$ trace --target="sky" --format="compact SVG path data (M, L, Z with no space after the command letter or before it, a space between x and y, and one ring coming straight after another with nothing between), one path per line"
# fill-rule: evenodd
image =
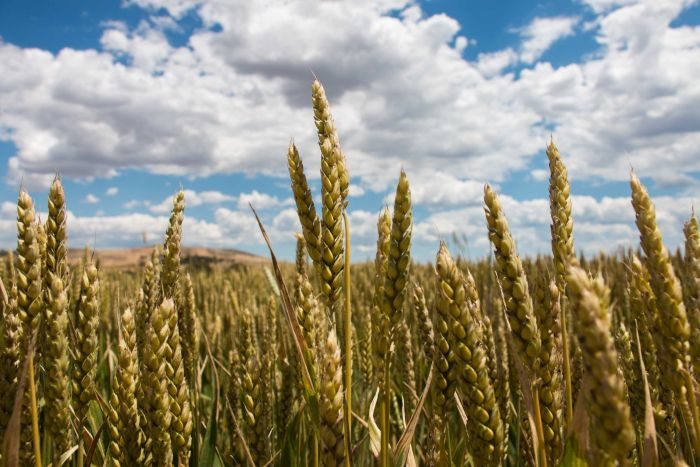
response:
M550 250L547 145L553 136L568 168L571 182L576 249L590 255L636 245L639 240L630 203L629 174L632 167L655 199L659 224L669 249L682 245L682 225L700 199L700 5L695 0L461 0L103 0L0 0L0 248L12 248L15 241L15 201L21 183L30 192L45 219L47 187L58 172L67 191L69 247L128 247L162 241L173 193L184 188L187 206L182 243L267 253L248 203L259 211L279 255L291 260L298 223L288 179L285 153L292 138L298 146L317 205L320 191L319 156L309 89L314 75L322 81L328 95L351 178L349 205L353 260L372 258L375 250L377 215L391 201L401 168L408 173L414 206L413 257L420 262L433 259L440 240L464 239L452 245L471 257L483 257L490 251L483 211L483 185L488 182L497 189L520 253L533 256Z

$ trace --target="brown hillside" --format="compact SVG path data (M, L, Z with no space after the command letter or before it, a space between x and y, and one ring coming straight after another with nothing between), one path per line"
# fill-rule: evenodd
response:
M231 264L265 264L269 259L238 250L230 249L222 249L199 247L185 247L181 252L182 263L212 264L216 263ZM99 249L95 251L95 258L99 260L101 267L114 268L126 268L143 266L150 255L153 247L147 247L116 249ZM68 262L73 263L78 263L83 254L84 249L68 249Z

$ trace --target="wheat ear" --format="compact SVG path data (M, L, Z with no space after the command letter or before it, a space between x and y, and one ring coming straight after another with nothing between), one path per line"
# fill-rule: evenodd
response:
M664 317L658 320L659 341L662 361L668 359L662 366L662 376L666 383L675 393L677 406L681 416L685 421L697 448L700 448L700 433L697 425L700 421L693 414L693 410L688 401L688 391L693 391L693 388L688 388L685 373L692 370L690 358L690 329L682 296L681 286L672 266L668 252L663 243L661 233L657 226L655 208L646 189L633 172L631 176L632 203L636 216L636 222L640 235L640 242L645 255L645 263L650 275L650 284L654 294L659 313Z
M606 290L600 279L597 284L589 278L587 273L579 267L572 265L568 268L567 287L579 331L577 336L581 346L585 368L591 381L590 402L589 408L597 429L591 431L591 437L600 454L623 463L634 444L635 436L631 421L630 409L624 395L624 381L617 369L618 357L610 331L608 300L606 296L601 296Z
M448 340L455 360L454 377L461 394L468 418L467 429L471 443L470 448L475 464L482 465L502 462L505 448L503 425L492 381L490 377L484 339L480 323L475 319L479 311L473 308L478 304L470 295L465 278L452 259L445 244L441 243L436 262L437 278L438 282L437 305L440 316L445 317L449 330Z

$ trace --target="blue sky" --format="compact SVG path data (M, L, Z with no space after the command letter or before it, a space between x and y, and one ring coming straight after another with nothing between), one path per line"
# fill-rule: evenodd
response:
M44 212L47 183L60 171L69 197L69 244L75 248L94 241L98 248L140 245L145 231L149 241L160 241L173 192L184 187L188 205L184 239L186 244L236 248L265 253L247 202L259 208L281 255L293 255L293 232L299 229L291 202L285 162L286 147L291 137L296 141L317 195L319 157L310 105L311 70L320 78L328 92L352 179L350 208L355 260L372 257L377 213L389 201L401 166L411 181L415 206L414 252L419 261L433 258L439 239L465 235L470 256L482 256L489 251L480 198L485 181L497 186L521 253L534 254L549 250L546 144L552 133L569 167L573 195L577 248L590 254L636 243L628 183L629 170L632 165L654 195L667 245L680 246L682 225L700 194L700 93L695 77L700 74L700 6L693 0L637 0L507 1L452 1L360 0L355 2L180 0L86 1L44 2L4 0L0 2L0 248L14 243L13 203L21 180Z

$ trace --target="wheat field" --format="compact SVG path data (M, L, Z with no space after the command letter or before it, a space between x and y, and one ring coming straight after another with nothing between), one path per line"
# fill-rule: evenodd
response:
M69 264L65 194L58 176L48 194L48 217L41 223L32 196L22 189L17 200L17 247L1 264L0 431L3 435L0 466L174 465L387 466L535 465L539 466L696 465L700 455L700 238L697 219L689 207L684 252L669 253L657 225L654 205L641 181L631 173L631 204L639 231L639 243L615 254L577 258L567 169L553 141L547 148L550 172L551 255L532 258L517 255L517 232L511 231L497 192L484 185L484 232L493 247L491 257L471 261L436 243L434 263L422 265L411 260L412 214L410 173L398 170L393 209L383 209L377 220L376 259L371 263L351 263L352 228L346 215L351 178L323 86L315 80L310 90L321 158L320 205L316 207L299 151L292 143L286 152L290 181L300 223L295 264L278 261L261 222L260 231L270 249L271 262L265 264L192 266L181 263L182 226L187 201L183 191L175 193L167 231L142 269L101 269L87 247L80 264Z

